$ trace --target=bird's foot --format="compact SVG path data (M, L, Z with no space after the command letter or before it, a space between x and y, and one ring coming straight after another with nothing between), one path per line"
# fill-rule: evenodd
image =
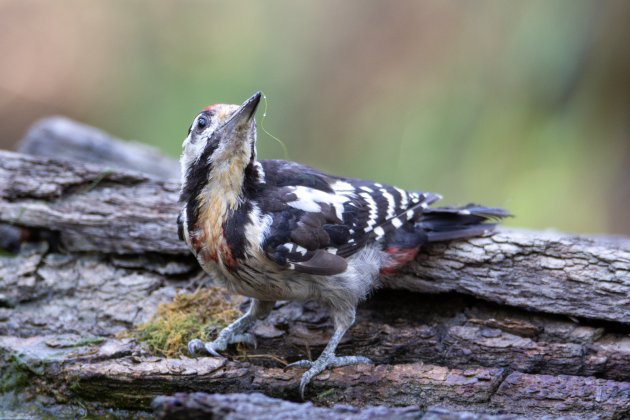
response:
M188 344L188 351L193 356L198 356L206 354L209 354L216 357L223 357L219 352L226 350L229 344L243 343L255 348L257 345L255 338L252 334L246 333L236 334L226 328L219 335L215 341L204 343L201 339L192 339Z
M303 401L306 387L314 377L321 373L327 368L339 367L360 364L374 364L369 358L361 356L347 356L337 357L332 353L330 354L322 354L316 361L300 360L289 364L284 368L285 370L296 367L309 369L303 374L300 383L300 395Z

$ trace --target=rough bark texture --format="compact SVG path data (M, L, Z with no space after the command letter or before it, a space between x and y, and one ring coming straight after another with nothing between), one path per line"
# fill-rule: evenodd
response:
M129 144L114 141L98 131L102 143L120 155L118 169L7 152L0 152L0 219L3 245L20 251L17 255L0 255L0 395L0 417L27 413L79 416L87 406L90 412L141 415L151 409L153 398L178 392L193 392L155 399L154 408L165 419L212 413L219 418L250 418L267 413L269 418L297 416L363 418L397 417L426 418L507 418L551 415L584 418L622 418L630 412L630 239L618 238L589 238L552 233L503 231L488 237L431 246L402 275L386 280L392 290L381 290L359 307L357 322L340 345L339 354L363 354L373 359L377 365L340 368L318 376L306 392L311 403L299 404L271 398L296 401L300 371L282 371L282 361L318 356L331 333L331 322L325 309L315 304L279 303L269 318L254 327L259 346L243 354L231 348L226 359L157 358L132 339L115 337L151 317L159 303L171 300L178 289L192 289L209 281L177 238L174 220L178 211L176 173L161 177L129 170L156 158ZM57 144L74 144L79 151L73 158L96 162L90 147L80 148L82 137L94 142L89 129L67 121L53 120L37 125L20 147L47 157L63 155ZM260 392L265 394L208 395L214 393ZM15 403L26 398L33 402L29 407Z
M403 275L387 280L387 286L414 291L444 292L453 291L473 295L494 302L535 310L573 316L621 322L630 321L630 247L628 241L619 240L615 242L553 233L502 231L492 236L431 246L424 250ZM0 152L0 220L16 225L57 231L64 249L71 252L93 252L125 254L153 253L187 255L188 249L177 237L176 228L178 184L153 179L140 173L106 170L101 167L44 159L8 152Z

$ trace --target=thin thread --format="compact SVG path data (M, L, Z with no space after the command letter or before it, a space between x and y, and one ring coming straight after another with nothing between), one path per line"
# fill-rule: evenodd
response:
M283 150L285 160L289 160L289 155L287 147L285 143L281 140L275 136L270 133L264 126L264 122L266 119L267 115L268 101L266 96L263 91L262 94L264 101L264 108L263 117L260 125L263 132L273 139L278 143L279 143Z

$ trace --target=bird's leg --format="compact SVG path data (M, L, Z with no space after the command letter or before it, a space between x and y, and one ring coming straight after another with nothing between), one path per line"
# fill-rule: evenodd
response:
M191 355L195 356L207 353L216 357L222 357L218 352L226 350L229 344L240 343L244 343L255 346L256 342L254 336L247 331L257 319L262 319L268 315L275 303L274 301L264 301L252 299L251 305L245 314L221 331L218 336L214 341L205 343L199 339L193 339L188 344L188 350Z
M318 358L314 361L302 360L287 365L285 369L296 367L307 368L308 370L303 374L300 384L300 395L303 400L305 389L312 379L327 368L338 367L359 364L369 364L373 363L369 358L361 356L345 356L339 357L335 355L335 351L344 334L354 322L355 316L355 309L353 308L350 314L348 309L342 314L337 314L333 313L335 328L333 335L325 348Z

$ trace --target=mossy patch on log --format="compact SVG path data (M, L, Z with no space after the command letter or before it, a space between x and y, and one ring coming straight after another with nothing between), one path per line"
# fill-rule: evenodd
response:
M187 354L187 343L194 338L198 338L204 341L210 341L215 338L219 331L237 319L241 314L239 308L242 298L230 296L225 289L214 287L200 289L191 294L178 293L171 303L160 304L154 317L147 322L138 326L132 333L135 338L144 343L156 354L167 357L174 357Z

